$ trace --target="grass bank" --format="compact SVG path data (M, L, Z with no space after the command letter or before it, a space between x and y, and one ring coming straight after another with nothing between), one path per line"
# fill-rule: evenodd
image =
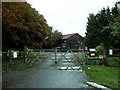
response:
M49 52L45 53L47 52L30 52L28 55L29 64L28 62L26 65L25 60L23 57L23 55L16 57L18 58L12 59L12 63L10 63L10 61L3 58L2 59L2 72L3 74L7 73L11 71L17 70L21 70L31 67L35 60L36 61L38 59L43 59L47 58L50 53ZM38 55L39 58L37 58Z
M16 70L20 70L28 68L29 66L27 63L26 65L23 59L16 59L16 62L15 60L11 62L13 63L8 62L10 61L6 61L2 62L2 72L3 74Z
M118 88L118 67L112 67L100 66L86 65L88 66L83 66L83 68L86 72L86 74L90 77L90 81L100 84L106 86L110 88Z

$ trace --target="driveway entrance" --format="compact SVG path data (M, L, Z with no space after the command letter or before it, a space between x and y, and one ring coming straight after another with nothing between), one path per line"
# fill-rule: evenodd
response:
M43 60L39 59L35 62L34 67L31 67L31 68L19 71L14 71L7 74L3 76L3 88L83 88L87 90L89 89L87 88L93 88L89 86L86 83L88 80L89 79L85 73L80 66L80 61L76 59L77 55L77 52L73 52L69 51L67 52L61 52L57 53L51 52L51 53L48 58L44 59ZM55 59L57 63L55 65ZM76 54L76 58L75 56Z

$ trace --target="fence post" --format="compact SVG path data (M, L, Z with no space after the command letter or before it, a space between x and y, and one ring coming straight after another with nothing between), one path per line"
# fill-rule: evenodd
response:
M84 52L85 57L84 61L85 59L85 64L88 60L88 50L86 48Z
M57 64L57 46L55 49L55 64Z
M12 57L13 53L13 50L9 50L11 51L8 51L9 55L10 64L12 64L12 59L13 55Z
M23 54L25 61L26 64L28 60L28 49L26 45L24 48Z

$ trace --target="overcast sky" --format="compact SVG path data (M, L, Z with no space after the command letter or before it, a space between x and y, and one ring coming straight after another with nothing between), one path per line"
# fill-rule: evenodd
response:
M85 36L87 21L87 17L88 17L90 13L94 13L95 14L99 12L97 11L100 11L104 6L106 9L108 5L110 8L114 6L115 2L117 2L120 0L27 0L32 6L34 8L41 14L43 14L45 18L46 19L49 26L53 26L53 30L57 30L63 33L63 34L78 33L82 36Z

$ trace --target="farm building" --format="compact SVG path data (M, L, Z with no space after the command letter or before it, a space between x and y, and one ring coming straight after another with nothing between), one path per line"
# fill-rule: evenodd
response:
M73 33L75 34L67 34L63 35L60 41L61 44L59 45L61 45L60 48L65 49L77 49L82 48L84 38L80 35L77 33Z

